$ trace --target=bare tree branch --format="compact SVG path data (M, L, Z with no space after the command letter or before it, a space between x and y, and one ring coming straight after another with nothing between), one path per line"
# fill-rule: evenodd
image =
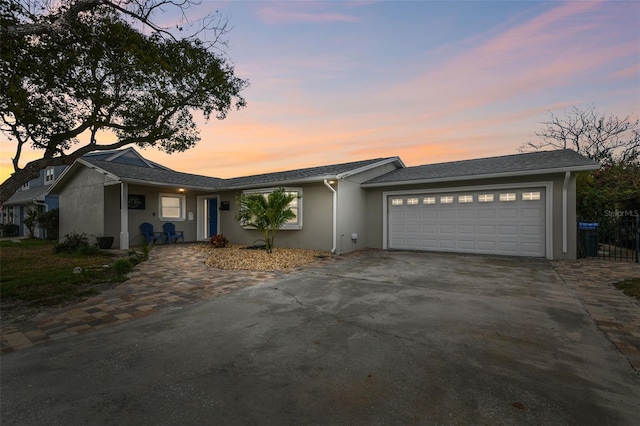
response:
M542 123L546 127L535 134L542 140L537 142L529 142L520 147L520 151L537 151L545 149L572 149L596 161L607 164L613 164L621 162L638 162L640 158L640 120L628 116L621 118L611 115L601 114L597 112L594 106L590 106L583 110L574 105L573 107L565 111L565 117L558 117L552 111L550 120Z

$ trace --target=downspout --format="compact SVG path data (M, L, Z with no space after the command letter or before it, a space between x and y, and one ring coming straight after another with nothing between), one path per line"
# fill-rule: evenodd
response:
M332 222L333 226L333 246L330 252L336 254L337 234L337 193L335 189L328 183L327 179L324 179L324 184L332 193L333 214L333 218Z
M562 191L562 224L563 228L562 241L562 249L564 255L568 252L568 186L570 178L570 172L566 170Z
M47 212L48 210L48 205L44 202L39 201L35 199L32 200L33 204L41 206L45 207L44 208L44 212Z

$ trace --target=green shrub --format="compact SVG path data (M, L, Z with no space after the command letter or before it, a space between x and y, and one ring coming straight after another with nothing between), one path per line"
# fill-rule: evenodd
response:
M27 228L29 239L34 237L35 228L38 223L37 219L40 212L36 209L31 208L27 211L27 215L24 219L24 224Z
M38 223L46 230L46 238L49 240L56 241L59 237L59 209L53 209L46 212L40 213L37 218Z
M16 224L3 224L2 226L2 230L3 236L7 237L10 236L17 236L19 232L19 226Z
M74 232L65 235L65 240L55 246L55 253L74 253L76 252L84 254L91 254L91 247L88 241L88 236L84 233L79 234Z
M132 259L118 259L112 266L113 270L117 276L123 276L127 274L132 271L135 265L134 264L131 260Z

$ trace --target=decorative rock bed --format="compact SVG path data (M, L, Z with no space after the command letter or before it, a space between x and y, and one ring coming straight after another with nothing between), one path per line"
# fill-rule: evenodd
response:
M215 248L210 245L200 245L194 246L194 250L204 251L210 253L209 257L205 262L206 265L214 268L230 270L252 270L269 271L287 269L310 263L316 261L321 258L332 256L329 252L317 250L283 248L277 247L273 248L272 253L268 253L264 250L245 250L246 246L236 245L232 244L223 248Z

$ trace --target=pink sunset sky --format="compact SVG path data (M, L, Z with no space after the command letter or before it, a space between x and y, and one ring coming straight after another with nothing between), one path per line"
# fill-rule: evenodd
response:
M222 2L205 1L188 13L192 19L217 9L232 28L225 53L234 62L237 76L250 80L251 86L242 93L248 102L247 108L231 112L224 121L198 122L202 140L195 149L170 155L151 149L139 150L145 157L179 171L223 178L398 155L407 166L517 153L520 146L536 139L535 133L552 112L562 117L564 108L596 106L597 111L635 119L640 115L640 2L609 1L535 2L434 1ZM0 182L10 174L14 145L2 134ZM22 164L39 156L40 152L23 153ZM157 16L170 23L170 15Z

